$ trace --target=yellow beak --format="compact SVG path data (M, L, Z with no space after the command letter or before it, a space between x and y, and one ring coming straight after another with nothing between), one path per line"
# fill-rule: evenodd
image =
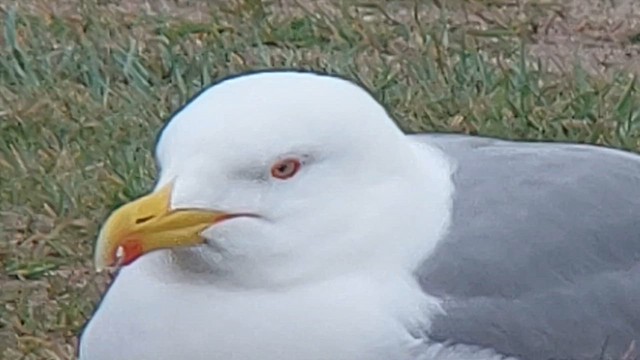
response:
M95 256L95 265L98 270L118 265L125 265L129 264L145 253L156 250L184 246L192 246L204 243L200 233L210 226L216 223L234 216L222 212L203 210L184 209L170 210L172 187L170 183L156 192L142 197L124 205L112 213L105 223L97 240Z

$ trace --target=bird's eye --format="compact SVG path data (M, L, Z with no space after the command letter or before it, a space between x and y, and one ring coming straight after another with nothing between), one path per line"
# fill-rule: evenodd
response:
M301 166L301 162L297 159L293 158L287 158L289 159L284 159L276 162L271 168L271 174L274 178L281 179L287 179L293 177L297 173Z

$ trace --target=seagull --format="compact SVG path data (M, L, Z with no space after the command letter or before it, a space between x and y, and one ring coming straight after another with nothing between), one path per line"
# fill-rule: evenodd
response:
M118 267L118 274L80 335L80 360L145 359L226 360L441 360L618 359L633 355L640 328L640 156L620 150L581 144L512 141L455 134L405 134L371 92L349 80L329 74L290 70L250 72L222 79L199 93L171 116L158 138L155 151L159 172L152 191L112 212L98 234L94 262L98 269Z

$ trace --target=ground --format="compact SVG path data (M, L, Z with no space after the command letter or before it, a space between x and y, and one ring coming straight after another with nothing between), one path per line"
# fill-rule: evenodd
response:
M0 305L0 359L72 359L75 355L76 337L110 278L92 271L92 246L99 226L111 209L150 189L155 170L151 154L155 134L169 114L205 84L223 76L252 68L297 67L327 71L356 79L368 87L386 105L404 130L461 132L510 138L598 143L633 150L640 150L640 97L635 73L640 72L640 3L634 0L575 0L373 1L247 0L228 1L56 0L0 1Z

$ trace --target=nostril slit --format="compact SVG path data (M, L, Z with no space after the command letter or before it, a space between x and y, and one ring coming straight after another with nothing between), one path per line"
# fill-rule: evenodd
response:
M141 224L146 222L150 220L155 217L153 215L149 215L151 216L148 216L136 219L135 222L137 224Z

